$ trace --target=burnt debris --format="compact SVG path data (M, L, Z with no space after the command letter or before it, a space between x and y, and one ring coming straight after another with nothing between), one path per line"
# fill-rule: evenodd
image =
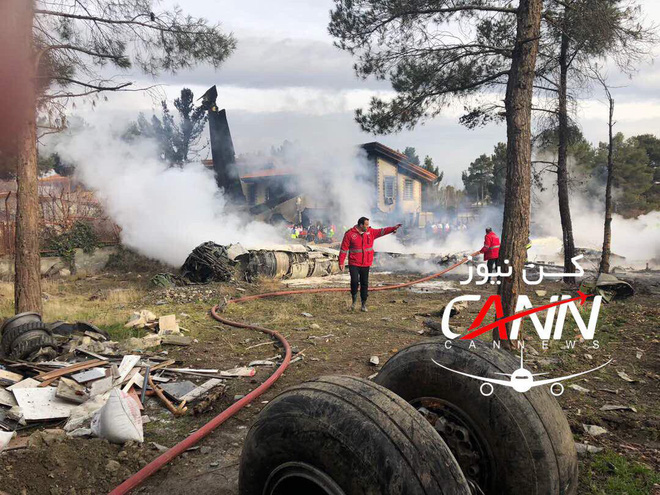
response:
M202 107L206 109L208 114L212 159L218 187L224 189L225 193L233 204L245 204L245 199L242 190L239 175L235 165L235 153L225 109L219 110L216 103L217 92L216 86L212 86L202 97Z

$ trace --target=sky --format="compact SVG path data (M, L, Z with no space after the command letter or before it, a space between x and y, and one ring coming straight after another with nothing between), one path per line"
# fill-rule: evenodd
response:
M220 23L225 31L233 33L238 43L237 51L218 69L200 67L174 75L164 74L153 80L135 74L136 83L144 85L159 84L159 95L137 93L107 94L108 100L95 105L77 103L76 114L87 120L102 118L135 120L139 112L150 115L158 105L158 98L164 95L170 102L183 87L190 87L198 97L215 83L218 87L218 104L226 109L237 154L265 151L287 140L313 146L317 143L337 142L337 146L348 146L376 140L397 150L413 145L421 157L429 155L444 174L446 184L461 185L460 175L481 153L491 153L497 142L506 140L506 130L503 123L469 130L457 123L463 106L453 104L441 115L409 131L383 136L374 136L362 131L354 121L354 109L366 106L371 96L393 94L387 81L360 80L354 74L352 56L334 47L327 29L332 0L241 0L186 0L179 2L186 13ZM650 60L641 65L632 79L610 70L608 80L614 87L616 131L629 135L648 133L660 134L660 66ZM602 93L596 90L579 104L578 121L586 138L595 144L607 138L607 105ZM640 0L648 23L660 24L660 0Z

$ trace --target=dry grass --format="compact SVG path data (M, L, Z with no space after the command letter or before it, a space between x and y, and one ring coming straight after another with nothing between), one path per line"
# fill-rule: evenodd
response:
M68 321L87 321L99 326L111 326L123 325L130 314L143 295L137 288L120 288L100 289L90 296L89 291L83 292L75 290L74 281L51 281L45 280L42 284L42 290L46 296L43 305L43 320L50 322L59 320ZM4 281L0 286L0 312L5 317L14 314L13 300L14 294L13 284Z

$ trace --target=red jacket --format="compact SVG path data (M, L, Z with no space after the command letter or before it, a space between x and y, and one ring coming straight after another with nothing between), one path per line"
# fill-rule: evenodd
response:
M484 241L484 245L480 251L482 253L484 253L484 260L496 259L499 257L499 253L500 241L498 237L495 233L491 231L485 237Z
M364 233L358 230L357 225L346 232L343 238L339 259L339 266L343 266L348 253L348 264L354 266L367 267L372 265L374 257L374 250L373 245L376 238L389 234L395 231L395 227L387 227L379 229L370 228Z

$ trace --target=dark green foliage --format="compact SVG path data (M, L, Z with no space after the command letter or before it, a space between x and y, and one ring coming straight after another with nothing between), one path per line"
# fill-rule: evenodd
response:
M650 146L653 155L653 136L646 135L625 139L624 134L618 133L613 137L614 188L616 192L614 195L615 213L630 217L646 213L660 206L660 199L654 192L653 176L655 172L647 149L643 144ZM587 193L597 198L602 196L607 170L607 143L600 142L596 150L592 160L577 162L578 169L589 176L586 182Z
M70 229L63 232L57 232L53 229L48 229L44 237L44 249L55 252L62 260L68 264L73 272L75 269L75 249L81 249L86 253L92 253L98 246L98 237L91 226L87 224L79 221L74 223Z
M500 142L494 148L491 158L493 165L493 180L489 187L492 203L497 204L502 204L504 201L506 177L507 155L507 148L506 143Z
M485 202L499 204L503 203L506 174L506 152L507 148L505 143L498 143L494 148L492 155L483 154L470 164L468 170L462 173L462 179L465 187L466 193L471 200L477 202Z
M406 147L403 152L403 154L407 157L409 162L415 165L420 166L421 161L414 147Z
M432 173L438 176L437 183L441 182L443 175L444 174L439 171L438 167L433 164L433 160L430 156L426 155L423 162L421 160L414 147L408 147L404 148L403 154L407 157L409 162L415 165L419 166Z
M219 25L186 14L177 6L167 10L159 10L157 0L87 0L83 2L37 2L34 21L35 45L47 48L41 60L39 71L43 89L53 85L54 89L45 102L54 96L58 99L69 96L89 96L102 91L124 89L131 82L117 80L106 67L113 67L120 72L134 67L149 75L156 75L163 71L174 73L201 63L218 67L235 48L236 42L232 35L223 33Z
M483 154L470 164L467 171L462 172L462 179L467 194L470 199L476 202L484 202L490 199L489 188L493 181L493 165L491 157L485 154Z
M438 178L437 182L441 182L444 174L444 172L440 172L438 167L434 165L433 161L431 157L427 155L426 157L425 155L424 161L422 165L423 168L433 173L438 176Z
M649 166L653 173L653 185L644 193L644 197L649 209L660 209L660 139L653 135L648 134L632 137L640 147L644 148L649 159Z
M175 99L174 105L179 114L177 118L171 113L166 101L161 101L162 111L162 117L152 116L150 122L142 113L138 118L137 124L132 124L125 133L125 138L131 139L138 135L153 138L158 142L162 158L170 164L180 166L189 161L190 155L196 153L195 147L205 127L207 120L206 114L202 106L194 106L194 94L189 88L183 88L179 98Z
M335 7L331 14L329 33L336 38L335 44L356 57L355 70L358 76L364 78L388 79L397 95L389 101L373 97L368 110L356 110L356 120L364 130L375 133L383 133L411 129L420 121L437 115L448 103L450 97L467 97L486 87L501 87L505 84L510 65L511 45L515 37L515 9L506 2L499 1L449 0L390 1L372 0L335 0ZM445 33L449 25L455 26L462 21L471 26L470 33L460 38Z
M71 176L74 171L74 166L71 164L63 161L58 153L52 153L48 155L43 155L39 154L38 159L38 165L40 173L45 173L53 169L58 174L62 176Z

